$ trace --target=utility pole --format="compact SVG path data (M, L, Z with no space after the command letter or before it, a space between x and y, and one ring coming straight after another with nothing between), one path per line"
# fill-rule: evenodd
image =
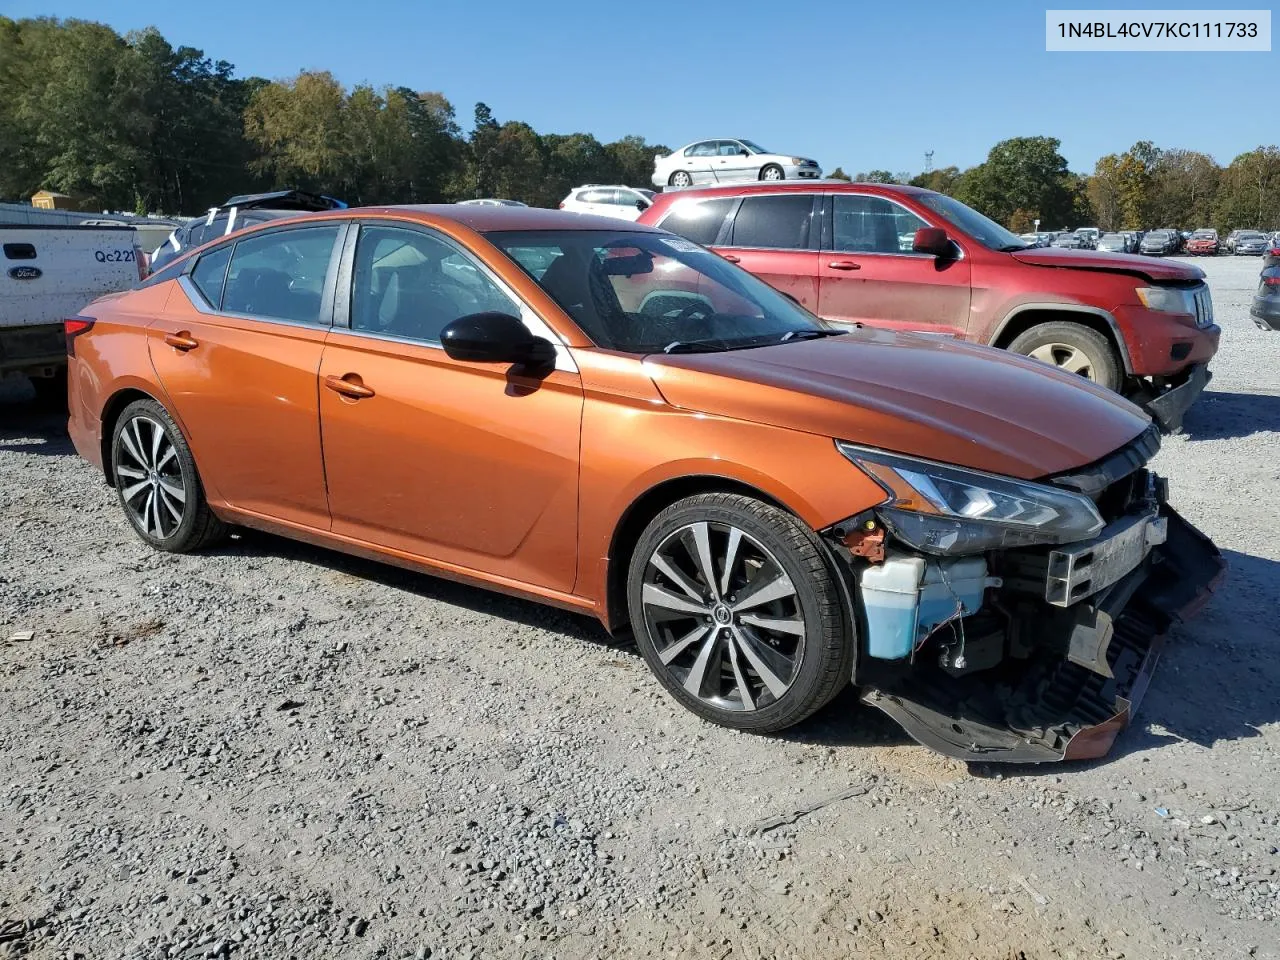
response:
M932 159L935 151L930 150L925 152L925 161L924 172L927 174L932 172L933 168Z

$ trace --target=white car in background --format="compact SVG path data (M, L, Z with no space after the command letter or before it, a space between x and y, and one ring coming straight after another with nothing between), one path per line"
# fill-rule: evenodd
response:
M812 159L790 155L775 154L749 140L741 139L714 139L692 143L667 155L655 155L655 171L651 180L656 187L685 187L697 184L718 183L747 180L817 179L822 176L821 167Z
M558 205L562 210L606 216L633 221L653 203L654 191L618 185L607 185L589 184L571 190L567 197Z
M506 206L525 207L528 205L517 200L497 198L476 198L456 202L460 205L495 206Z

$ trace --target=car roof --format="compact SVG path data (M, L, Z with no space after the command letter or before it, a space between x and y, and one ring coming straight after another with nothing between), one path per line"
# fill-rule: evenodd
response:
M443 204L419 204L353 208L306 215L306 219L358 218L362 216L390 215L415 219L428 223L435 219L455 221L480 233L510 231L573 230L606 230L614 232L639 232L662 233L659 229L619 218L533 207Z
M782 181L744 181L721 185L666 189L658 197L715 196L736 196L754 193L768 193L791 192L801 193L824 192L861 192L882 195L897 195L918 196L936 192L923 188L900 184L888 184L866 181L847 181L839 179L798 179Z
M263 193L233 196L224 202L220 207L263 208L285 210L316 211L346 208L346 203L331 197L298 190L280 190Z

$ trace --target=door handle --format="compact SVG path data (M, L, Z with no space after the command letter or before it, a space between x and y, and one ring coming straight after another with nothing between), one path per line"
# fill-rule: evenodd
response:
M860 264L849 260L837 260L828 262L827 267L835 270L850 271L862 269Z
M331 390L343 396L353 399L360 399L369 398L375 396L375 391L364 385L357 374L348 374L343 377L330 375L325 378L325 386Z
M719 255L728 262L735 263L739 263L741 258L735 255L726 253L723 253Z
M177 333L169 333L164 336L164 342L169 345L180 351L185 352L195 348L200 344L197 340L191 337L189 331L184 330Z

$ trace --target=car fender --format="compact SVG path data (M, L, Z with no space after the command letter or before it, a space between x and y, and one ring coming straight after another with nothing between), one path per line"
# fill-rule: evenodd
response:
M1019 315L1029 311L1050 311L1062 313L1077 313L1090 315L1102 319L1112 332L1118 345L1124 372L1128 375L1132 375L1133 367L1126 339L1113 313L1101 308L1073 302L1049 301L1045 302L1024 302L1010 309L997 324L987 344L995 345L1001 338L1011 322Z

